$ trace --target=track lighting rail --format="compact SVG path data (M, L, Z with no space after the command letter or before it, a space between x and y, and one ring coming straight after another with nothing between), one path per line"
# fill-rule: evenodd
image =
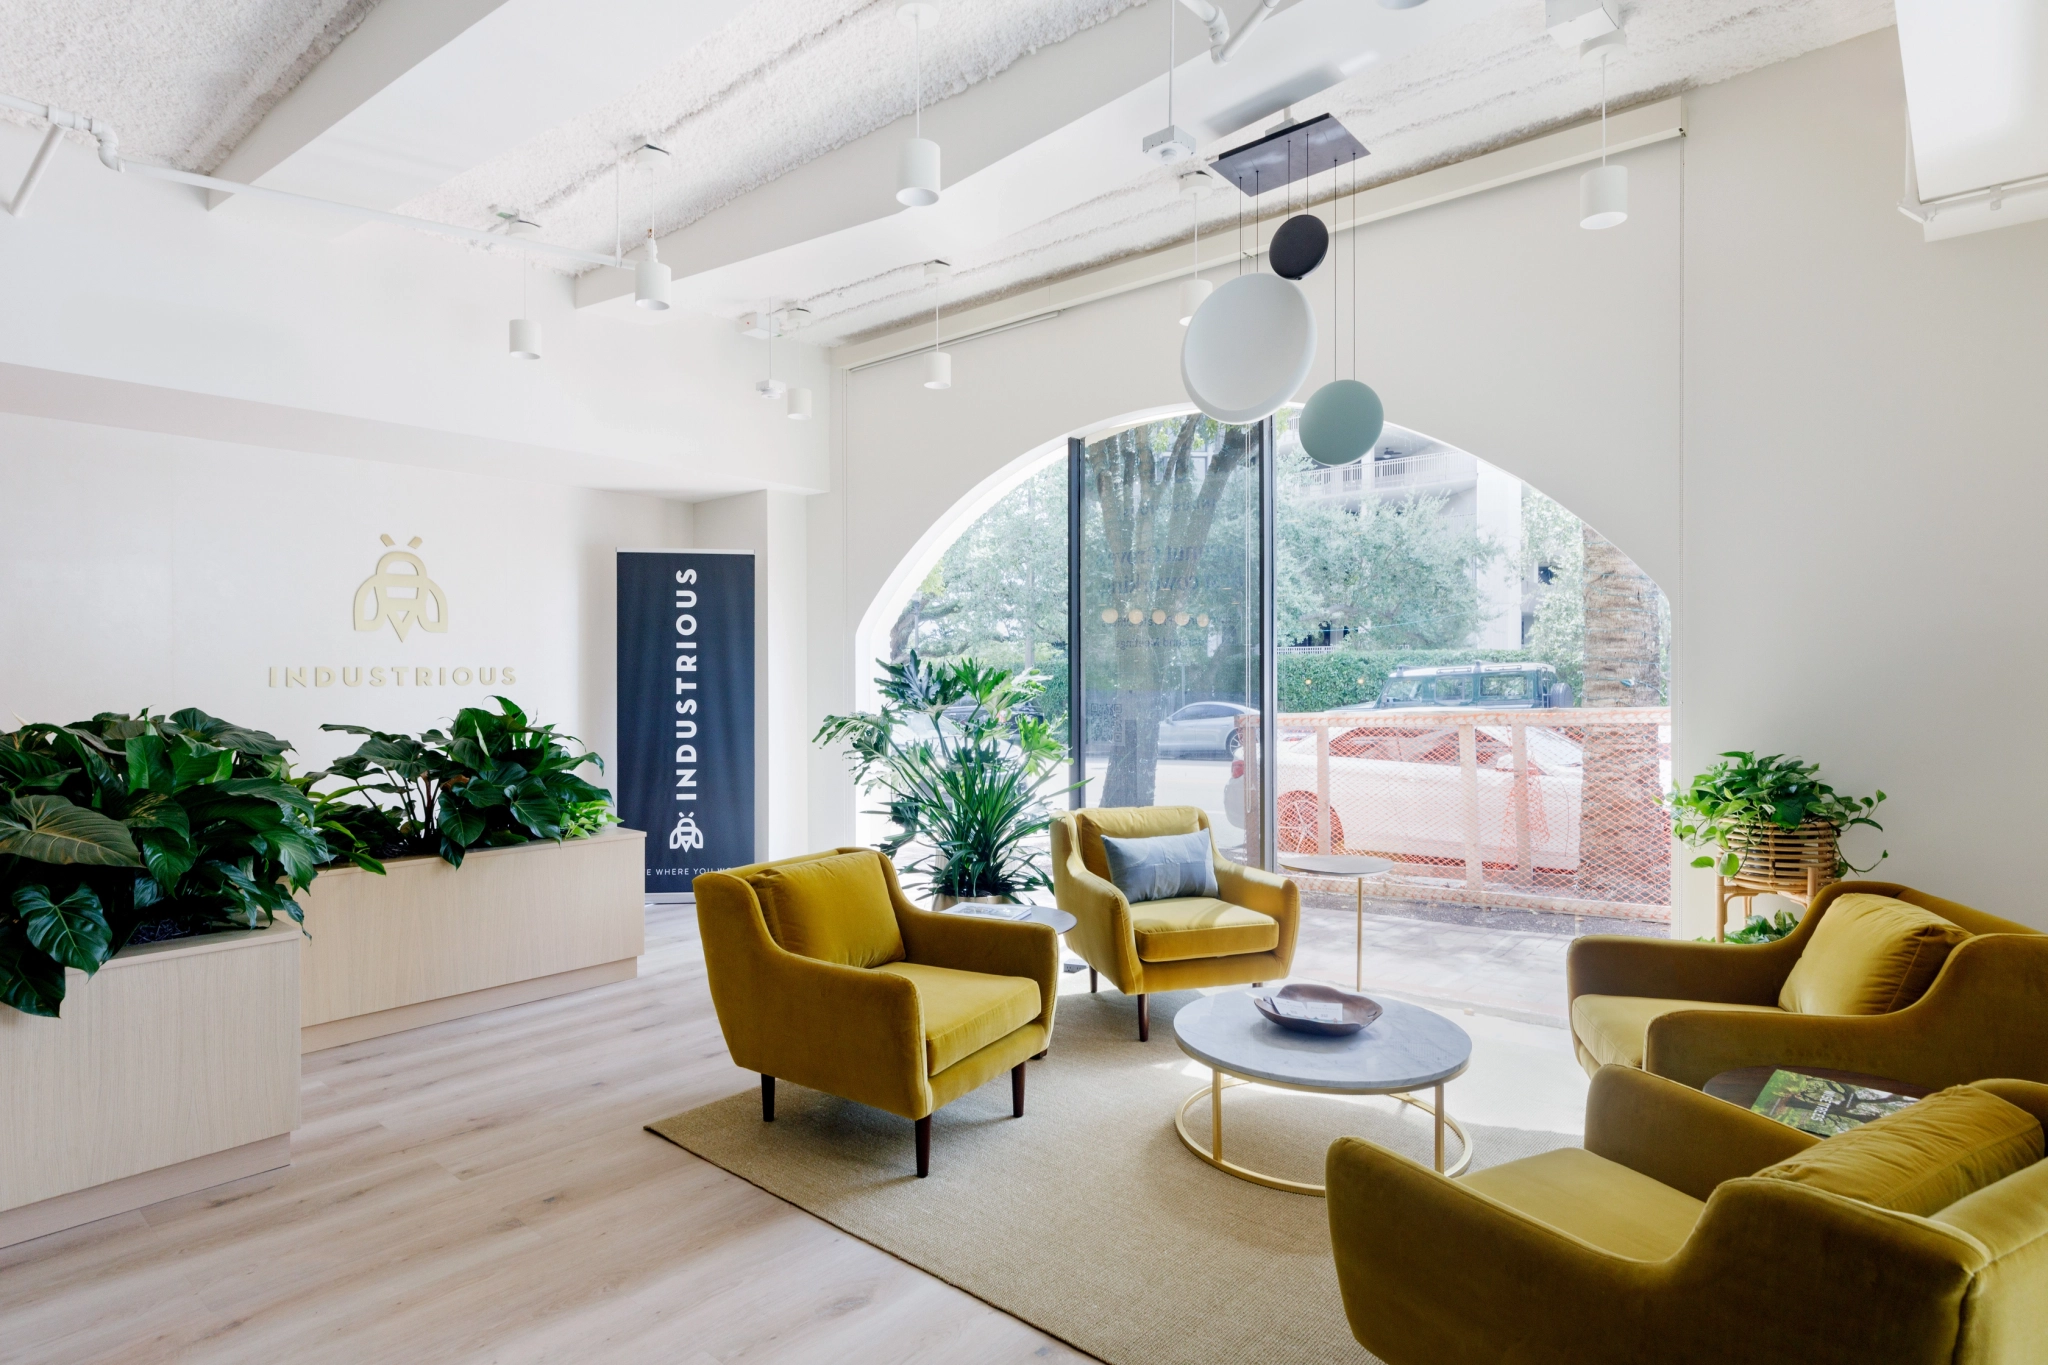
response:
M0 93L0 107L11 108L48 122L51 126L18 192L6 205L9 213L18 216L40 177L63 130L69 129L96 138L101 163L113 170L220 192L319 208L368 220L494 245L507 240L504 230L474 229L306 195L242 183L121 158L115 129L102 121ZM520 238L519 250L546 254L591 265L631 270L636 264L619 255L580 250L530 238Z

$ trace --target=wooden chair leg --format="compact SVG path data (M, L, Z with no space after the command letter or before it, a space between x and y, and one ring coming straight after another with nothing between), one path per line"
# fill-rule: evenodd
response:
M922 1179L928 1176L930 1167L931 1129L931 1116L915 1119L915 1140L917 1176Z
M763 1073L761 1077L761 1097L763 1122L773 1122L775 1117L775 1077Z
M1011 1076L1012 1082L1013 1116L1020 1118L1025 1114L1026 1067L1024 1063L1020 1063L1012 1069Z
M1091 966L1089 969L1089 989L1090 993L1096 993L1098 988L1097 970Z
M1142 993L1136 996L1138 1014L1139 1038L1141 1042L1149 1041L1149 996Z

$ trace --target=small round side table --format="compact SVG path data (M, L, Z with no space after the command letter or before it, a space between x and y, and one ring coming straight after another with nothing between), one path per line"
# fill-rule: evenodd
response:
M1366 879L1382 876L1391 870L1392 862L1385 858L1360 855L1313 854L1282 853L1279 858L1280 865L1288 870L1329 877L1346 877L1355 879L1357 891L1356 934L1354 990L1362 990L1362 956L1364 887Z

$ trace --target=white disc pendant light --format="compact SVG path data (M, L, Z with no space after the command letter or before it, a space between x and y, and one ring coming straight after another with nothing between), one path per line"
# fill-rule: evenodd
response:
M1297 431L1304 452L1324 466L1348 465L1370 453L1384 430L1384 405L1374 389L1356 379L1357 359L1357 272L1356 247L1359 230L1356 208L1356 163L1353 159L1353 213L1351 233L1352 257L1351 378L1336 378L1336 344L1333 336L1333 380L1319 388L1305 405ZM1340 299L1337 284L1338 270L1333 260L1331 270L1333 304L1332 325L1335 333Z
M1183 341L1181 370L1186 393L1201 411L1219 421L1237 425L1259 421L1277 411L1305 382L1317 348L1314 313L1301 289L1291 282L1269 274L1251 274L1229 280L1218 286L1193 316Z
M921 61L921 34L938 16L937 6L929 3L907 3L897 9L897 19L912 30L915 71L914 137L904 142L900 150L897 201L905 206L926 207L939 201L941 188L941 153L938 143L923 137L921 127L922 84Z

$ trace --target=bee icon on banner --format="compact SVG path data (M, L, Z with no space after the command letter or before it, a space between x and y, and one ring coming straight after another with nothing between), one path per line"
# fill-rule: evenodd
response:
M668 846L671 850L684 851L692 851L704 848L705 840L692 815L686 813L680 815L674 828L668 837Z

